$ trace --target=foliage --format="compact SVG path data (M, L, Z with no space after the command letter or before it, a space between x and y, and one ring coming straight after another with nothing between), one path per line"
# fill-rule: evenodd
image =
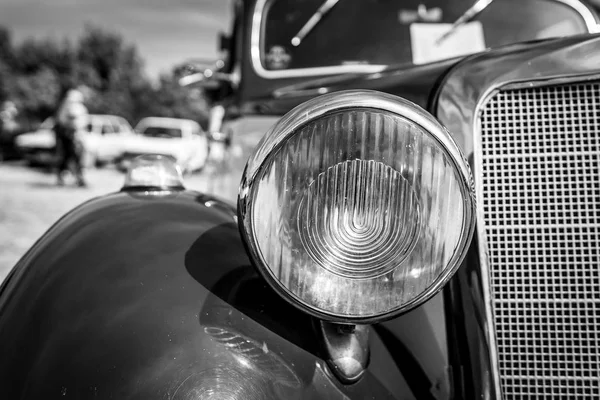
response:
M12 71L14 63L14 54L10 34L8 30L0 26L0 101L2 101L9 97L12 90Z
M207 104L202 92L197 89L190 89L181 87L174 76L168 75L161 75L159 84L155 89L150 89L154 94L139 112L143 116L154 116L158 115L167 117L192 119L197 121L206 128L208 119Z
M49 67L44 66L36 72L29 74L16 76L14 83L13 93L18 100L17 105L24 117L30 119L34 119L38 116L47 116L52 114L56 106L56 99L59 97L61 88L60 83L60 79L56 71Z
M70 87L85 88L86 104L91 113L121 115L134 124L140 119L147 116L160 116L190 118L204 124L207 117L207 106L202 93L179 87L173 74L161 76L157 83L151 82L143 71L143 62L136 47L126 42L120 34L89 25L78 40L28 39L19 44L13 43L9 31L0 26L0 101L13 100L19 109L21 118L27 122L40 121L54 113L61 94Z

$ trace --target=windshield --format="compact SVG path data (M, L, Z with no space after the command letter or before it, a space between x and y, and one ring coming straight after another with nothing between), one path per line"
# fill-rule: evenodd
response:
M263 3L262 13L260 46L260 69L271 72L323 67L336 67L337 72L341 72L339 66L363 67L375 69L394 64L423 64L476 52L508 44L549 37L564 36L588 32L586 22L581 14L563 2L548 0L496 0L441 41L438 40L451 28L452 24L474 4L476 0L436 0L432 1L390 0L341 0L337 1L315 0L259 0L257 11Z
M182 130L179 128L164 127L156 126L147 126L149 127L142 128L140 133L144 136L148 137L161 138L182 138Z

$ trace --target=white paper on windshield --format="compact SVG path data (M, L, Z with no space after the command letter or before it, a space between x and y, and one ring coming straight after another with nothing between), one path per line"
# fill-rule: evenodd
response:
M446 37L443 41L437 43L439 38L451 29L452 24L446 23L415 23L410 25L411 44L413 60L413 64L423 64L459 56L462 56L482 51L486 49L482 24L478 21L473 21L458 27L451 35Z

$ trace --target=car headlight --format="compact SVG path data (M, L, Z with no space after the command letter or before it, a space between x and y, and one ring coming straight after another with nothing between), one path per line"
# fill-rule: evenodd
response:
M459 265L470 243L475 222L475 201L471 174L468 164L447 131L429 113L401 98L373 91L347 91L325 95L302 104L283 117L264 137L249 160L241 184L238 208L241 231L254 262L270 284L292 303L321 318L341 322L371 322L388 318L424 302L439 290Z

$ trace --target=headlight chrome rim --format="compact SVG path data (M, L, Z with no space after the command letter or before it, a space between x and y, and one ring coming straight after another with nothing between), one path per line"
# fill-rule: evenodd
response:
M317 318L342 323L373 323L391 319L422 304L439 292L453 275L461 264L469 248L469 243L474 233L476 211L473 178L467 161L449 132L430 114L415 104L405 99L381 92L366 90L351 90L327 94L310 100L298 106L277 122L265 135L248 161L242 177L238 200L238 224L245 245L260 273L274 290L289 302ZM465 214L462 228L464 233L460 242L461 251L455 253L450 262L431 286L400 307L384 314L361 317L343 316L321 310L304 302L282 284L267 265L260 252L252 222L253 196L258 187L254 182L262 176L262 171L271 155L276 153L293 135L309 123L332 114L359 108L399 115L426 131L447 154L461 182Z

